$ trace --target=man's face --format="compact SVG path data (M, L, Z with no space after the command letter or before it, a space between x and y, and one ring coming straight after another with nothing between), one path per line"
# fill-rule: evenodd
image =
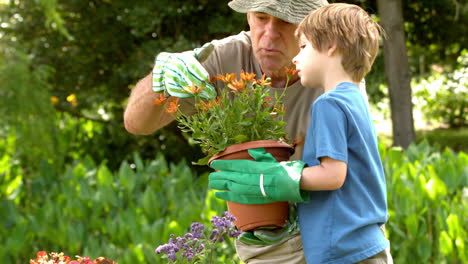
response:
M254 54L261 67L262 71L268 76L278 74L282 71L284 71L284 67L291 65L292 58L299 52L298 41L294 34L298 25L289 23L265 13L252 12L247 14L248 23L249 23Z

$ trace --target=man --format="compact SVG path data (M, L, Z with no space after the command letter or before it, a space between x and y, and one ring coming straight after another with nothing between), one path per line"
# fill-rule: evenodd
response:
M210 76L216 76L220 74L236 73L238 77L241 70L255 73L259 79L263 74L272 79L272 90L283 90L287 80L285 72L286 67L295 68L291 61L299 51L298 41L295 35L295 30L302 19L312 11L324 5L328 4L326 0L285 0L281 1L265 0L233 0L227 4L237 12L246 13L250 32L244 32L219 40L211 41L215 48L205 61L201 64ZM160 83L172 84L164 81L167 75L161 71L167 61L165 56L174 56L180 61L193 59L182 65L190 69L199 69L200 65L189 55L196 53L158 55L153 72L139 81L131 93L124 117L125 127L130 133L139 134L150 134L175 120L172 116L166 113L162 107L154 105L154 100L160 96L156 93L169 87L160 87ZM249 243L244 240L236 241L236 248L239 256L245 263L305 263L300 237L297 228L288 228L288 234L280 241L272 245L266 245L261 240L262 232L258 233L259 243ZM307 89L302 86L296 74L290 81L284 101L286 108L285 120L287 124L286 129L289 138L301 142L306 134L309 122L310 105L323 91L319 89ZM189 112L194 102L189 98L180 101L181 108ZM296 151L291 159L301 159L302 145L298 143ZM223 89L221 83L215 83L215 89Z
M213 52L202 65L212 77L219 74L234 73L240 74L241 70L256 73L258 79L264 74L272 79L272 88L283 89L286 82L285 67L293 68L292 59L299 51L298 41L294 34L297 24L311 11L328 3L324 0L299 0L277 1L258 0L254 1L244 0L233 0L228 5L234 10L243 13L247 13L247 18L250 28L250 32L242 32L237 35L220 40L213 41L215 48ZM147 135L152 133L173 121L174 117L164 112L163 107L154 107L154 101L159 95L152 90L152 73L139 81L132 91L124 116L125 127L130 133ZM313 89L309 89L305 92L296 75L290 82L285 100L287 110L285 119L288 123L286 129L290 139L302 139L307 129L311 98L314 99L322 93ZM299 158L302 150L299 145L294 158ZM190 100L186 100L185 104L190 104ZM216 87L222 87L219 82Z

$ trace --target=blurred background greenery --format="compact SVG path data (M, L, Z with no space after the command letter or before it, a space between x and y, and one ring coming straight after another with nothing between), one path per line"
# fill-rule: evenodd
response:
M70 255L103 255L123 263L162 263L154 251L157 245L166 242L170 232L181 234L194 221L209 221L210 215L222 213L226 206L214 199L206 188L206 167L193 166L189 163L203 156L198 147L190 144L187 136L180 133L175 125L170 125L150 136L136 136L125 132L122 118L127 98L134 84L152 70L154 56L161 51L181 51L197 47L208 41L247 30L245 15L236 13L227 7L227 1L201 0L193 1L171 0L148 1L138 0L0 0L0 156L0 243L5 246L0 250L0 258L6 263L27 263L37 250L64 251ZM401 263L421 257L425 263L464 263L467 257L461 253L467 242L466 227L468 124L468 3L464 0L401 1L408 55L416 133L416 140L410 149L404 151L393 148L389 99L383 54L379 54L372 71L366 79L370 103L382 144L381 152L385 163L388 152L398 156L398 161L386 163L388 180L395 184L389 186L389 197L407 195L408 191L399 185L416 184L428 195L413 197L419 208L400 206L394 201L388 201L394 215L389 230L393 253ZM379 20L376 0L354 0L345 2L359 4ZM222 249L220 260L233 258L232 246ZM423 239L429 243L416 248Z

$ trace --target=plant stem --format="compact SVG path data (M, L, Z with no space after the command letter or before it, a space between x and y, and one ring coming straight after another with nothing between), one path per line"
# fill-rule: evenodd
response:
M209 264L212 264L213 258L212 260L213 256L213 247L210 246L210 253L209 260Z

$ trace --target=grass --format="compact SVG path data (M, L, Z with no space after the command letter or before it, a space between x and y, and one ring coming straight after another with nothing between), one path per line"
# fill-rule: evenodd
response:
M464 127L460 128L439 128L431 130L420 131L416 131L416 140L418 143L424 140L426 140L433 146L442 150L447 147L457 152L462 151L468 153L468 127Z
M462 151L468 154L468 127L463 127L461 128L438 128L429 130L427 129L416 130L416 143L419 143L425 140L432 146L442 151L447 147L456 152ZM393 142L391 134L387 133L379 133L378 135L380 143L381 141L386 146L391 146Z

